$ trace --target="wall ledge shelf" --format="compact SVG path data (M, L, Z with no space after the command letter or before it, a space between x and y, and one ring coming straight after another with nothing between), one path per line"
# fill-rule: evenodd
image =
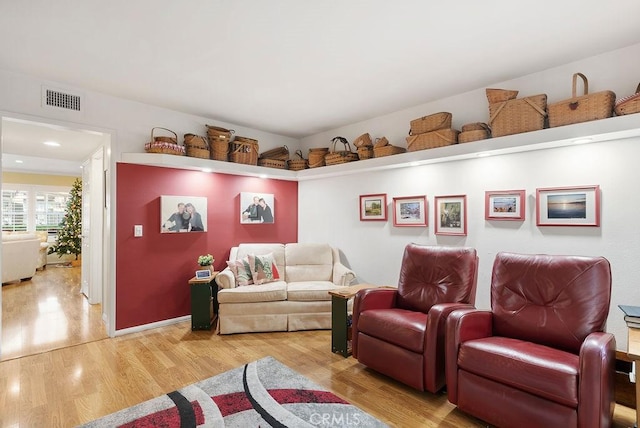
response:
M195 170L245 176L251 176L292 181L310 180L390 169L461 160L485 156L492 156L562 147L582 143L594 143L631 138L640 136L640 113L600 120L483 140L377 158L373 158L339 165L326 166L298 171L293 171L183 156L145 153L121 153L121 162L153 166Z

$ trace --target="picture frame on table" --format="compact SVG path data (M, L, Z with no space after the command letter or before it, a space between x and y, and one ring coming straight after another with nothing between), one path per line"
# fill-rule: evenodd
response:
M435 196L435 203L434 218L435 224L435 234L440 235L458 235L465 236L467 233L467 212L466 195L449 195L445 196Z
M425 227L428 225L427 216L427 199L425 194L420 196L398 197L393 198L393 225L397 227Z
M505 191L485 191L485 220L515 220L517 221L525 219L525 190L509 190Z
M600 189L599 185L587 185L583 186L545 188L536 188L536 226L575 226L600 227Z
M360 221L387 221L387 194L368 194L366 195L360 195L359 200Z

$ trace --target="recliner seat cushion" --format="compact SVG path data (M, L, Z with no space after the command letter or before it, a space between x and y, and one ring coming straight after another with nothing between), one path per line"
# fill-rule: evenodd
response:
M358 331L365 334L414 352L422 354L424 350L424 344L427 321L427 314L401 309L377 309L363 312L359 315L358 326Z
M578 402L578 382L579 356L564 351L516 339L495 336L464 342L460 347L458 358L458 368L523 391L572 407L576 407Z

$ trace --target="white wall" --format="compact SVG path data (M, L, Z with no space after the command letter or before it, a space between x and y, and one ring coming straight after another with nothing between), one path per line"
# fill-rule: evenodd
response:
M597 255L606 256L612 264L613 287L608 329L616 335L618 349L625 350L627 342L626 327L618 304L640 304L640 293L636 276L640 266L640 228L633 224L640 216L640 199L636 196L640 173L636 163L640 156L640 138L628 139L389 170L299 182L299 242L329 242L342 250L348 263L358 274L358 281L379 284L397 284L403 248L411 242L433 245L471 246L478 250L480 265L476 306L487 309L490 304L490 277L493 260L498 251L531 253ZM621 96L632 94L638 82L637 71L640 67L640 44L632 47L508 82L499 83L492 87L519 89L522 96L547 93L551 102L569 98L572 72L581 71L591 78L591 93L609 88ZM374 137L386 135L394 145L403 146L410 120L437 111L452 111L455 126L470 122L488 120L487 104L483 89L304 138L301 143L305 148L326 146L331 137L341 135L351 139L367 131ZM601 185L601 227L537 227L535 216L535 188L575 186ZM428 195L428 228L393 227L391 209L388 222L359 222L359 194L386 193L390 204L394 196ZM466 237L434 235L434 196L467 194L468 232ZM484 221L484 191L526 189L526 218L523 222L503 221Z

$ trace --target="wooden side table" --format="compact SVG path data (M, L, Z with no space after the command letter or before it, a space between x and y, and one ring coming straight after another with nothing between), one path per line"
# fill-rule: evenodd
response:
M628 348L627 352L630 358L635 362L636 368L636 380L635 384L636 396L636 427L640 427L640 420L639 416L640 408L640 383L638 377L638 370L640 359L640 329L628 327Z
M370 288L385 288L392 289L395 287L373 285L369 284L359 284L341 288L327 292L332 296L332 341L331 345L333 353L337 353L345 357L351 356L351 341L349 334L351 327L347 325L348 315L347 306L348 300L356 295L359 290Z
M218 311L217 293L218 287L215 282L215 278L218 272L213 272L211 277L206 279L198 279L195 277L189 280L191 301L191 312L192 330L210 330L216 318Z

